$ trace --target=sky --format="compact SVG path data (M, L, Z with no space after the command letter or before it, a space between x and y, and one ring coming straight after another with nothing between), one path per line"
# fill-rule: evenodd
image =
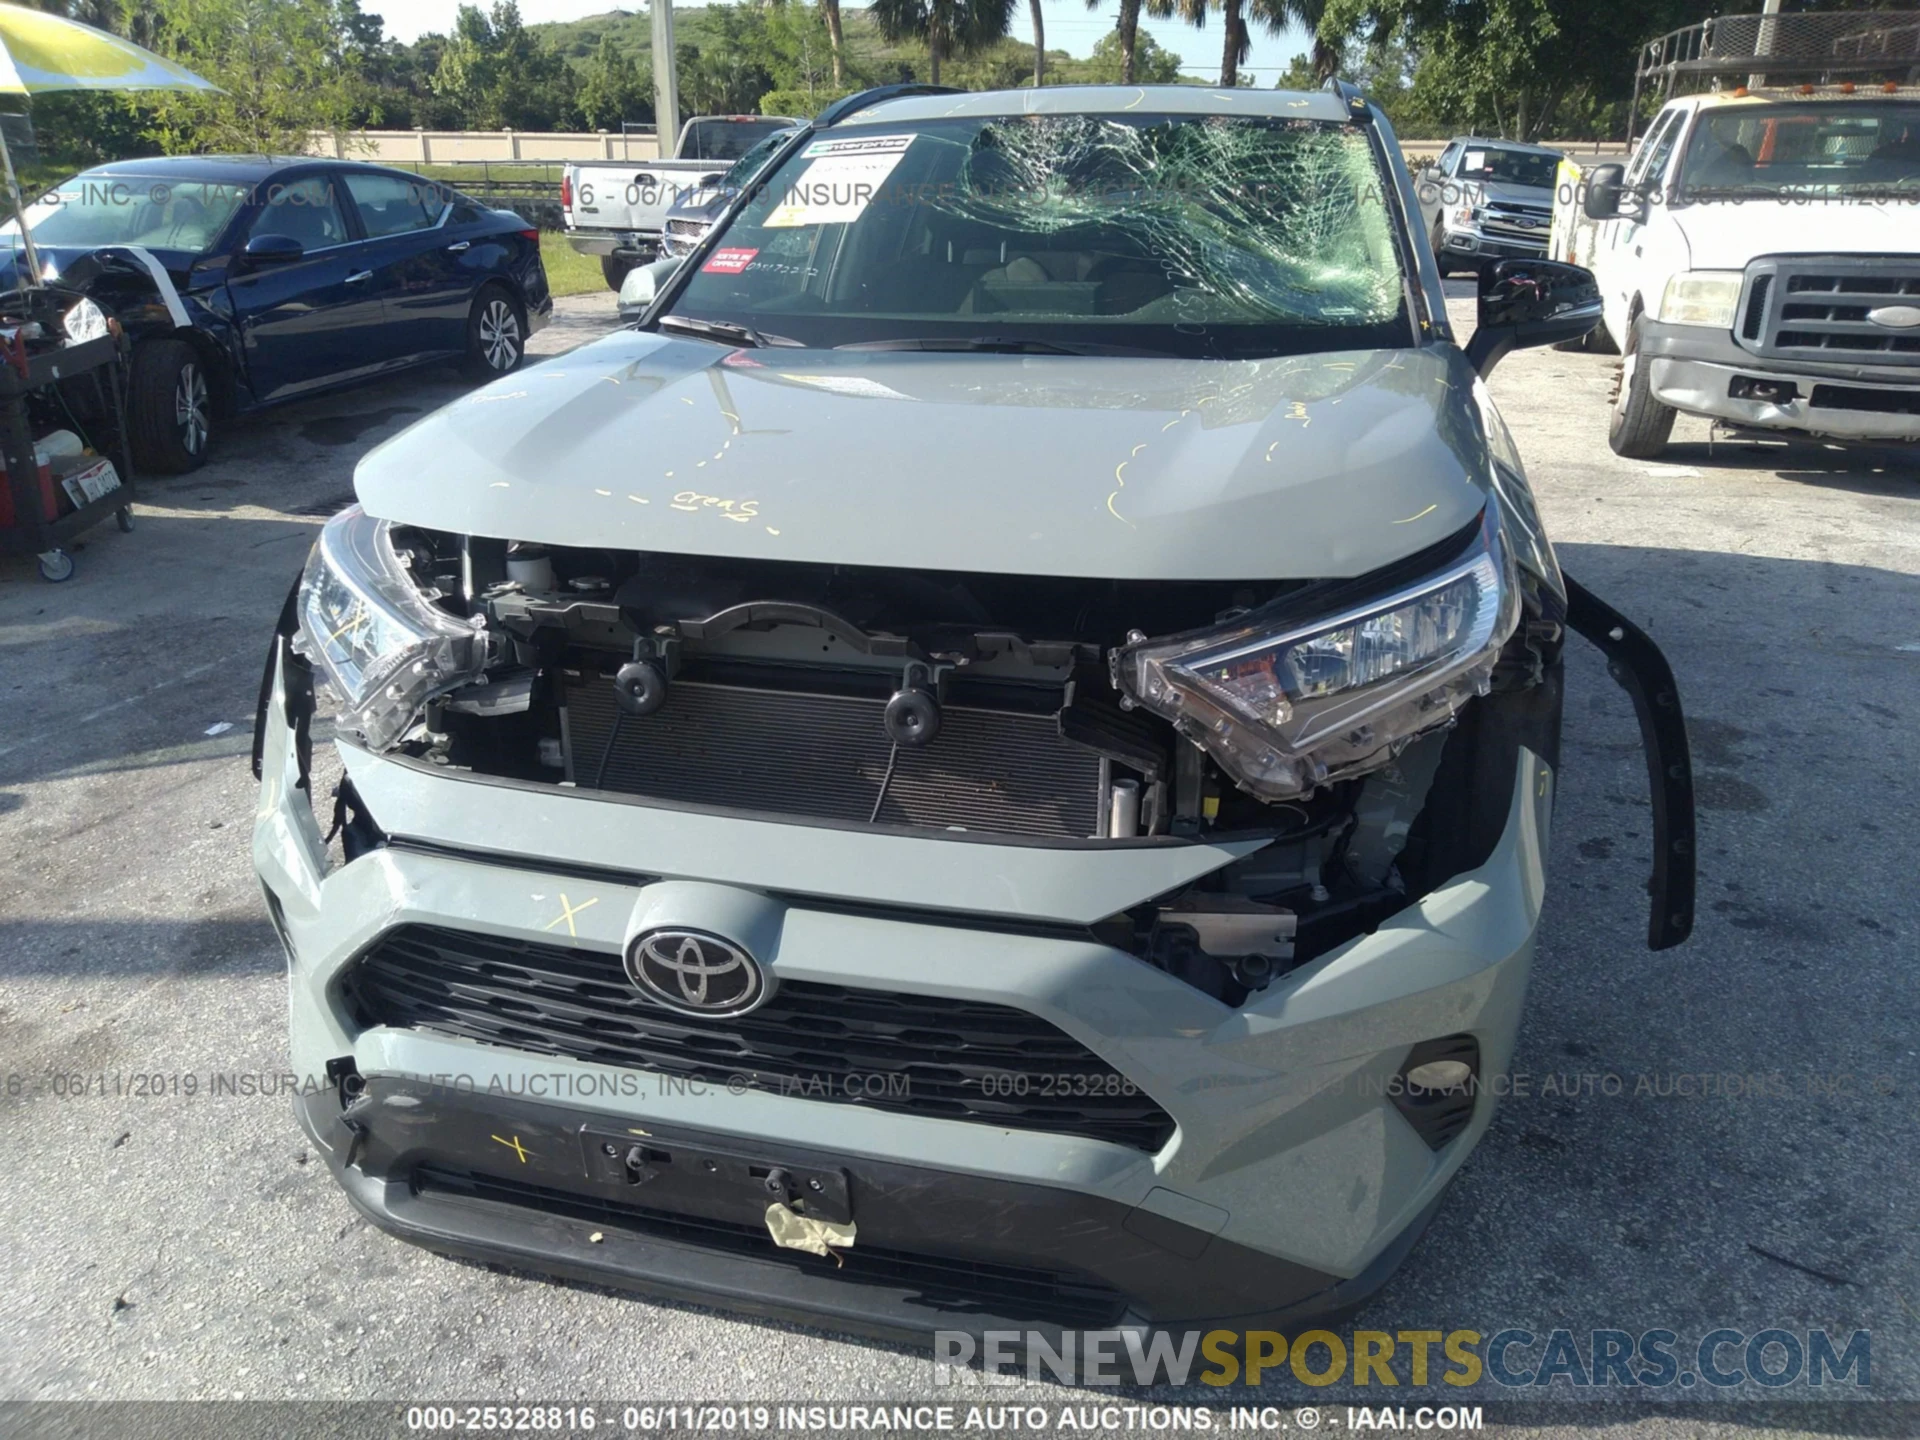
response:
M1099 39L1114 27L1118 0L1110 0L1099 10L1088 10L1083 0L1042 0L1047 47L1085 58ZM460 0L362 0L362 9L383 16L388 35L409 43L424 33L450 31ZM1185 74L1217 77L1223 37L1217 21L1201 31L1170 21L1142 20L1142 28L1151 32L1158 43L1182 57ZM1293 56L1309 48L1305 34L1294 30L1275 36L1256 28L1246 69L1258 87L1272 87ZM607 0L518 0L524 23L580 19L618 8L644 12L644 4L614 4ZM1027 6L1019 5L1011 34L1030 41L1031 31ZM690 0L675 0L676 8L686 7Z

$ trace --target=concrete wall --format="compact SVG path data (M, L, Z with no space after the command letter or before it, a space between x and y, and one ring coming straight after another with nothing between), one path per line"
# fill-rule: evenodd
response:
M648 160L659 156L654 135L589 132L370 130L337 133L315 132L309 138L308 153L413 167L463 161Z

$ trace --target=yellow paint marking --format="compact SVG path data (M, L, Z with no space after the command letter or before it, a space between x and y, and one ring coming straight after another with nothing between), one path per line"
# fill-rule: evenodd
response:
M612 493L610 490L596 488L595 493L604 497L610 497Z
M1137 528L1132 521L1121 515L1114 507L1114 503L1119 491L1115 491L1107 498L1107 507L1110 513L1118 520L1132 528Z
M1423 518L1438 508L1437 503L1430 505L1417 514L1392 522L1397 525L1411 523Z
M329 636L329 640L336 640L347 634L351 634L365 627L370 618L364 604L357 604L347 620Z
M1125 483L1122 473L1129 462L1124 460L1116 466L1115 473L1116 482L1123 487Z
M774 536L779 536L781 533L779 529L769 526L766 529L767 533Z
M1147 448L1147 444L1144 442L1133 448L1130 454L1130 458L1135 457L1142 451Z
M529 1153L520 1142L516 1133L512 1140L503 1139L497 1135L490 1135L491 1139L516 1153L523 1165L527 1163L529 1157Z
M626 497L634 503L644 505L651 503L648 499L631 494Z
M489 488L510 488L510 482L492 482Z
M695 403L691 398L683 396L681 399L681 403L691 406Z
M547 924L544 929L551 930L564 923L569 936L577 938L574 920L577 915L598 902L598 897L592 897L576 906L570 903L566 894L562 892L559 897L563 913Z
M1280 441L1275 441L1269 447L1264 458L1267 463L1271 463L1273 451L1279 447Z

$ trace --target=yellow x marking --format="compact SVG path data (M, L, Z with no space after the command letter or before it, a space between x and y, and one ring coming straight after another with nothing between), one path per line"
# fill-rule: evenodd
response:
M491 1134L490 1138L515 1152L523 1165L527 1163L529 1155L519 1140L517 1134L510 1140Z
M592 897L576 906L571 904L564 892L559 895L563 913L545 926L545 930L551 930L565 923L569 937L578 937L573 920L576 916L597 902L598 897Z

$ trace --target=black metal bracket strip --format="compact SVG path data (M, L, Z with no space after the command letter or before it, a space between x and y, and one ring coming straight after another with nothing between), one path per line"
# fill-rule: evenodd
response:
M1669 663L1653 639L1567 575L1568 625L1606 655L1610 675L1631 697L1641 732L1648 769L1653 820L1654 855L1650 882L1649 948L1658 951L1686 941L1693 926L1696 891L1695 807L1688 738L1677 685Z

